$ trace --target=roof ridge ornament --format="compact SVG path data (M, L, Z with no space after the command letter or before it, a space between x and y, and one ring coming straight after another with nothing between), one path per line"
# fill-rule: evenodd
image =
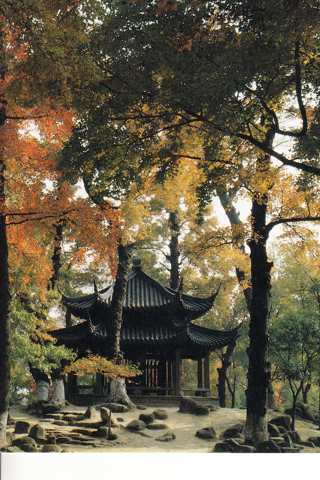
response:
M142 269L142 261L141 257L133 257L132 261L133 269Z

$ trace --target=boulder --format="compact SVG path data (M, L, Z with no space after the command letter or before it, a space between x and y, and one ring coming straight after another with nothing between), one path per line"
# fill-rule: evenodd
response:
M36 424L31 428L29 433L29 437L34 438L36 441L41 440L46 440L46 431L44 427L40 424Z
M207 439L209 440L218 438L217 437L217 435L213 427L208 427L200 429L196 432L195 436L202 439Z
M279 437L280 435L280 433L279 428L275 425L271 423L268 423L268 432L270 437Z
M19 434L23 434L27 433L28 434L31 428L31 424L29 422L25 421L17 421L15 425L14 433Z
M41 451L45 453L51 453L49 452L59 453L61 452L61 448L57 445L49 444L47 444L42 447Z
M109 422L111 414L111 412L108 408L104 407L101 407L100 411L100 415L102 422L107 423Z
M46 442L49 445L56 445L57 441L56 442L56 437L53 435L49 435Z
M150 424L154 423L155 419L153 413L148 414L144 413L141 413L139 416L139 420L142 420L146 425L150 425Z
M226 438L233 438L239 434L244 430L244 425L242 424L237 424L231 427L230 427L223 432L223 437Z
M86 419L90 419L94 418L97 414L97 410L92 406L89 406L84 414L84 418Z
M254 446L242 444L237 447L236 453L254 453L256 450Z
M283 427L286 431L292 430L291 429L291 417L288 415L280 415L282 416L275 417L268 422L274 425Z
M138 431L142 430L146 428L146 425L143 421L139 420L133 420L128 424L126 428L133 431Z
M176 436L172 432L168 432L162 436L158 437L155 439L156 441L167 442L175 440Z
M164 420L168 419L168 414L166 410L162 409L156 409L153 413L154 418L160 420Z
M209 415L210 411L210 409L208 407L200 405L198 405L196 411L195 410L195 415Z
M27 452L37 452L37 444L35 440L33 438L26 436L27 437L22 437L18 438L13 441L12 445L17 447L21 450Z
M267 441L260 443L256 448L256 452L259 453L281 453L280 447L279 447L275 441L271 440L267 440Z
M99 427L95 435L96 437L101 438L105 438L109 440L114 440L118 437L116 435L111 432L109 434L109 428L107 427L101 426L103 427Z
M227 453L233 452L232 446L229 443L225 442L220 442L218 443L217 443L212 451L212 452Z
M142 405L138 405L135 407L139 410L145 410L148 408L146 406Z
M180 403L179 410L182 414L183 413L195 414L198 408L198 405L196 401L188 397L182 397Z
M109 404L111 405L103 405L108 408L109 408L112 413L125 413L129 411L131 409L125 405L113 403Z
M287 433L290 437L293 443L298 444L302 443L301 442L301 438L298 432L296 431L288 431Z
M307 441L313 443L316 447L320 447L320 437L318 436L311 436L313 437L309 437Z
M314 422L315 420L315 416L311 410L310 406L307 404L300 402L299 401L296 405L295 411L295 415L299 417L300 419L307 420ZM285 410L285 414L291 415L292 411L292 408Z

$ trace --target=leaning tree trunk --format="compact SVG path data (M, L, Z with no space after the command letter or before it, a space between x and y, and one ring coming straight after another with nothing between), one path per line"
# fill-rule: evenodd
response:
M120 348L120 337L122 322L122 314L124 301L126 293L127 280L133 249L133 245L124 246L119 242L118 251L118 266L112 299L110 307L112 320L111 327L109 331L108 354L111 358L117 358L119 363L123 360ZM120 403L126 405L131 408L134 406L127 394L125 380L123 377L110 381L110 390L109 401L113 403Z
M50 380L47 374L40 370L31 366L30 362L29 364L29 368L37 387L37 402L44 402L49 401L49 396Z
M8 260L8 252L5 207L6 209L5 187L5 160L4 156L6 136L5 127L6 116L5 103L3 98L2 107L0 103L0 448L5 444L5 439L9 406L10 386L10 332L9 309L10 302L9 285ZM0 72L0 79L3 80L5 76L3 72Z
M234 341L228 345L226 349L225 353L222 353L221 360L221 367L217 368L218 376L218 382L217 389L218 387L219 405L222 409L226 407L226 393L227 375L227 371L231 363L230 359L236 345L236 341Z

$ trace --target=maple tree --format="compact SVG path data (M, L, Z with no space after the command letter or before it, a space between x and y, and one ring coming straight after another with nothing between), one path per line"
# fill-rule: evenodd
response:
M9 401L10 371L9 367L10 347L10 321L9 317L10 295L9 289L10 281L8 259L8 228L12 227L10 242L18 247L16 251L12 250L18 265L23 247L35 246L36 238L31 236L25 223L26 219L38 219L53 216L52 210L39 209L44 192L43 175L45 169L48 173L49 156L44 155L40 142L30 142L27 132L38 130L44 143L48 134L53 145L61 137L70 114L67 110L75 96L81 93L79 86L82 80L86 79L86 84L95 70L89 56L84 56L87 40L87 27L94 12L95 1L69 2L21 2L15 1L2 3L0 7L0 199L1 203L0 222L0 348L0 445L4 439ZM23 174L28 170L30 174L29 182L23 184ZM26 200L24 207L16 208L20 193L21 200ZM47 268L42 268L39 264L39 275L43 278L43 272L48 272ZM21 224L20 231L11 226ZM26 233L26 238L20 237L20 232ZM18 190L12 179L17 181Z

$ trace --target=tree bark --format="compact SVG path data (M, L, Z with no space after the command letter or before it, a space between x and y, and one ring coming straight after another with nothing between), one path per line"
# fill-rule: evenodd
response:
M268 188L263 192L259 192L255 194L253 199L251 220L252 224L252 235L249 243L251 263L251 279L252 295L250 309L250 321L249 336L250 342L247 352L249 360L247 396L247 414L245 432L246 440L256 445L268 439L267 420L267 393L271 375L271 369L268 357L268 348L269 344L268 329L269 303L271 287L271 272L272 264L268 259L266 246L268 235L266 231L266 218L268 199ZM259 178L268 180L270 161L268 154L257 158L257 174ZM266 138L266 142L272 144L274 135L270 131Z
M120 241L118 248L118 266L112 299L110 307L111 317L112 320L110 329L108 333L108 348L107 355L111 358L115 358L121 356L120 343L120 337L122 322L122 317L123 305L126 293L127 281L133 249L133 245L123 246Z
M9 407L10 383L10 331L9 310L10 302L9 283L8 260L8 251L6 221L5 173L5 167L6 117L6 102L3 92L0 90L0 448L4 445ZM0 79L2 83L5 79L5 74L4 65L1 61L0 70ZM2 48L2 41L3 33L2 29L3 23L0 26L0 48Z
M179 259L180 255L179 248L179 242L180 226L178 220L178 212L176 211L174 212L170 212L169 217L169 225L172 233L171 235L171 239L169 244L170 254L167 258L170 263L170 288L177 290L179 286Z
M55 226L56 231L54 239L54 251L52 257L53 274L52 274L48 288L55 289L58 281L61 265L61 258L62 246L63 232L65 225L65 220L61 219Z

